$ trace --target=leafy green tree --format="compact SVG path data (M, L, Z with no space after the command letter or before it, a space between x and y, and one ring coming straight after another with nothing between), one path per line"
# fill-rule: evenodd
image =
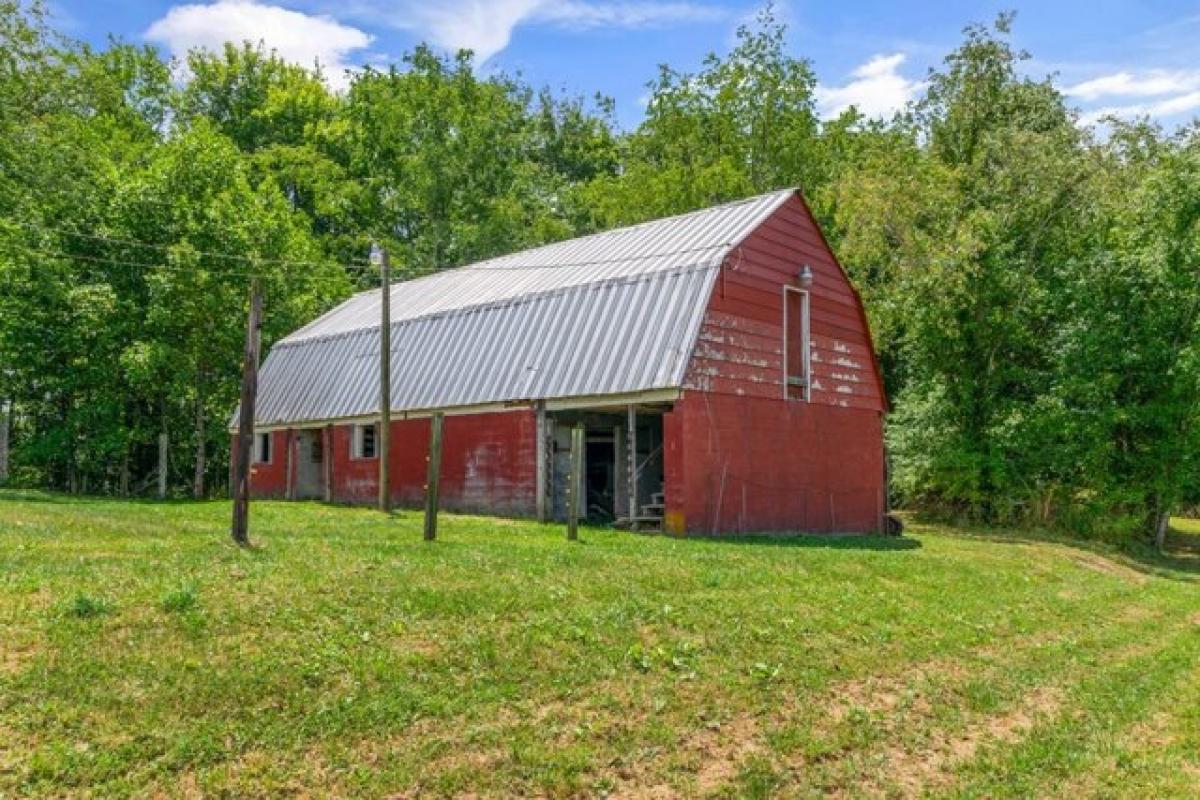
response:
M1057 289L1058 265L1073 254L1090 183L1081 134L1060 95L1049 82L1021 77L1017 66L1024 56L1008 44L1010 17L1002 15L994 28L968 27L964 44L947 58L944 69L931 73L926 94L896 126L904 135L892 146L870 153L861 170L846 176L837 198L838 229L847 232L852 272L871 288L872 308L880 308L885 341L904 376L890 376L897 407L890 430L897 482L907 498L957 509L993 521L1023 515L1040 476L1028 470L1038 399L1054 382L1048 334L1048 299Z
M248 164L232 142L201 120L157 149L145 171L127 184L118 200L119 241L137 242L115 248L124 260L145 259L152 250L152 262L139 277L143 297L144 324L121 357L166 418L186 408L191 419L194 447L193 492L203 497L211 450L226 456L228 440L223 426L235 402L248 289L254 277L261 281L268 300L264 336L266 342L297 327L346 293L349 287L341 267L324 259L303 218L297 215L272 183L251 187ZM216 460L220 472L225 459Z
M353 82L345 107L346 147L351 175L366 189L360 219L363 231L389 242L401 273L437 269L565 237L572 232L559 211L564 184L571 184L571 171L588 176L605 167L604 152L610 148L599 120L587 120L579 106L557 106L543 94L540 113L533 113L533 93L518 81L502 76L480 79L475 75L468 51L448 60L421 46L404 58L408 69L365 69Z
M681 212L790 185L811 186L820 173L819 127L814 104L815 76L808 61L791 57L786 50L786 29L769 4L759 15L755 24L738 27L736 47L725 57L710 53L698 74L684 73L663 64L656 80L649 84L650 95L644 121L625 141L621 174L604 176L593 183L588 193L598 226L605 227Z
M1102 179L1097 185L1094 228L1077 232L1094 243L1093 251L1071 263L1058 298L1061 323L1055 332L1057 380L1051 401L1055 429L1061 433L1048 441L1080 468L1069 473L1076 498L1110 529L1119 532L1145 532L1162 548L1171 512L1195 503L1200 486L1200 154L1200 129L1195 126L1171 138L1145 123L1127 125L1112 120L1113 133L1100 152Z

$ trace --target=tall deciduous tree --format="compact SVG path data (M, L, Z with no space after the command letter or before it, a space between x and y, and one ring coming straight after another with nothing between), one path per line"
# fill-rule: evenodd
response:
M625 141L622 174L602 177L593 183L588 196L600 227L609 226L685 211L790 185L813 186L822 170L818 141L819 127L814 102L815 76L808 61L790 56L786 48L786 29L769 4L754 22L738 28L736 46L724 57L710 53L699 72L688 74L663 65L649 87L646 118Z

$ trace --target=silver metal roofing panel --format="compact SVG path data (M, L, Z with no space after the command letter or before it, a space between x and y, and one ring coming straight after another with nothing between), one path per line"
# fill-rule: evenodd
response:
M498 402L626 393L680 387L718 267L729 251L793 193L787 190L678 216L549 245L391 286L393 410L437 409ZM379 290L361 293L277 343L260 369L256 420L259 425L275 425L373 415L378 412Z

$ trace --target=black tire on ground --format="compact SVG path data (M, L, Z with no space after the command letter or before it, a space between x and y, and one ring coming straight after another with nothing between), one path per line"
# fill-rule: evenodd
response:
M904 529L904 525L901 519L895 515L889 514L886 518L886 533L890 536L902 536Z

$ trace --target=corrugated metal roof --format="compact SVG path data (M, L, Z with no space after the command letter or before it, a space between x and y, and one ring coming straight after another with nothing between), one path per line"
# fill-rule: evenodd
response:
M497 402L617 394L680 386L718 267L729 251L793 193L786 190L683 215L557 243L392 285L392 405L395 411L446 408ZM379 290L361 293L276 344L260 370L256 420L260 426L372 415L378 412Z

